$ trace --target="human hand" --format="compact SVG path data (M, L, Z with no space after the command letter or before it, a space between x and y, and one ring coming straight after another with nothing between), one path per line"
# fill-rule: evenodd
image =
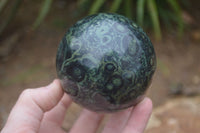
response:
M66 133L61 127L67 110L70 105L71 101L68 95L64 93L61 87L59 80L54 80L54 82L47 86L35 89L28 89L22 92L17 102L13 108L8 118L7 122L1 132L2 133ZM102 133L141 133L144 131L152 110L152 103L149 98L145 98L145 99L134 107L132 107L123 111L111 114L110 117L103 130ZM93 112L84 109L70 131L70 133L94 133L96 132L103 117L103 114L100 114Z

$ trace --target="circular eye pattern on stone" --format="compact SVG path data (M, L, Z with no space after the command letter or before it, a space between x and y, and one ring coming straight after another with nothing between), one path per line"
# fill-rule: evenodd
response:
M73 70L73 76L77 77L81 75L81 71L80 68L75 67Z
M108 90L112 90L114 87L112 83L108 83L107 85L106 83L106 89Z
M122 81L121 78L115 77L117 78L113 78L112 80L112 84L117 87L120 87L122 85Z
M132 74L127 72L126 71L123 75L123 78L131 81L132 77Z
M135 73L131 72L124 72L122 75L123 79L127 80L127 81L132 83L133 81L134 83L135 77Z
M104 94L106 92L112 92L113 94L116 93L119 88L123 86L123 81L121 77L117 75L113 75L115 76L112 76L110 80L105 84L105 89L103 90Z
M67 74L68 75L70 75L67 77L75 81L79 82L83 80L85 76L85 69L78 63L76 62L72 62L74 63L67 64L64 68L63 72Z
M105 66L105 70L108 72L114 72L116 68L114 65L115 64L109 63L108 62Z
M130 44L129 45L128 49L128 53L132 56L136 54L138 50L138 44L137 40L132 40Z
M85 74L83 70L79 67L74 67L72 73L73 78L77 81L79 82L83 80L84 78L84 74Z

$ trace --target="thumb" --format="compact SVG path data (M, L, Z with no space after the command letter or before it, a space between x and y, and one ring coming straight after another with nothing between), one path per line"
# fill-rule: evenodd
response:
M13 108L9 116L6 124L3 130L2 129L2 133L6 133L15 132L15 133L22 132L37 132L40 126L41 121L44 115L44 113L52 109L61 99L64 93L61 87L59 80L55 80L49 85L44 87L33 89L27 89L23 91L18 100L16 104Z

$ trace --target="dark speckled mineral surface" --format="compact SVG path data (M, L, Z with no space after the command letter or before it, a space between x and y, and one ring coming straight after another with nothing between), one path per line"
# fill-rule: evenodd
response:
M126 17L116 14L100 13L85 18L79 21L69 29L63 38L59 46L57 54L56 64L58 76L65 91L65 92L69 94L75 102L93 111L111 112L123 109L137 104L143 97L145 92L149 85L156 68L156 58L153 46L150 40L140 27Z

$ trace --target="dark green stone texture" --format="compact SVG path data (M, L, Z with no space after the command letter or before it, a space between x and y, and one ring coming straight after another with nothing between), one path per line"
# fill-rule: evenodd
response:
M89 16L79 21L69 29L63 38L59 46L56 61L57 73L65 92L69 94L75 102L91 110L103 112L111 112L127 108L136 104L144 98L144 94L149 85L156 68L156 58L153 46L150 40L140 27L137 26L134 22L123 16L115 14L103 13Z

